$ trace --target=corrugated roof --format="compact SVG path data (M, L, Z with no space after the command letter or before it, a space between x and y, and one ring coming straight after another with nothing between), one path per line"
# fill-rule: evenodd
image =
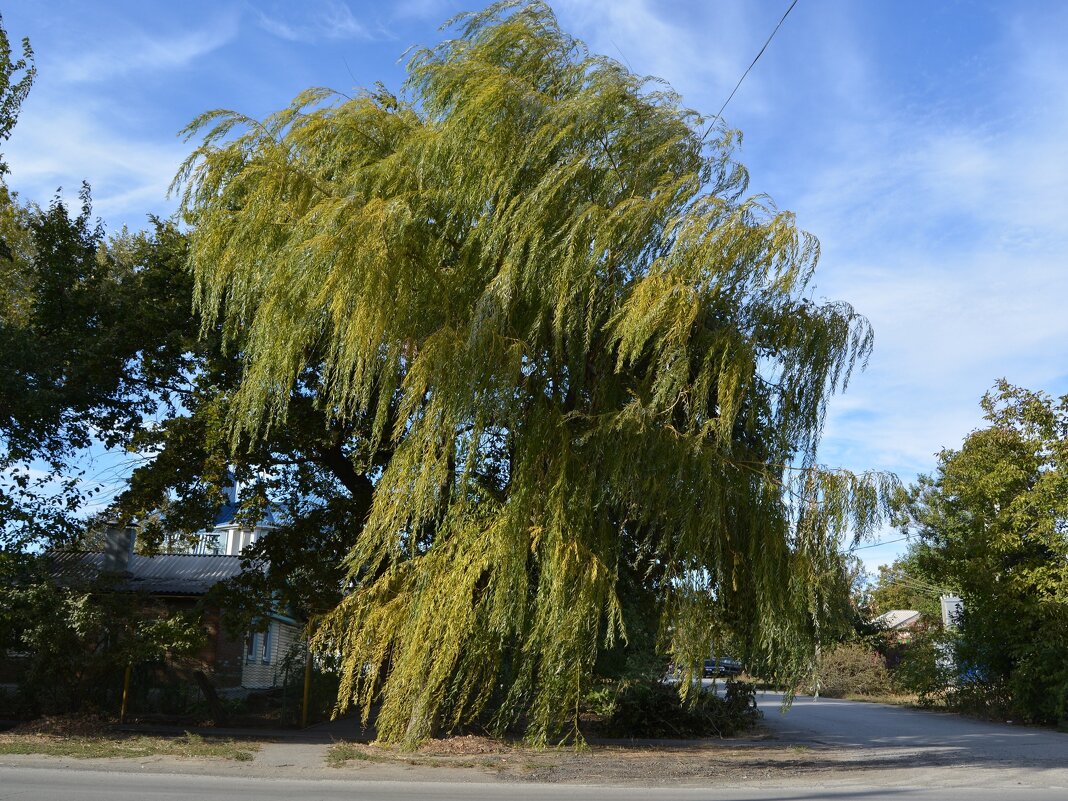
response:
M874 623L889 629L897 629L918 621L921 613L916 610L891 610L875 618Z
M228 555L184 554L162 554L154 556L131 555L127 572L119 587L124 590L158 594L203 595L214 585L241 573L241 557ZM99 576L104 557L103 553L83 553L70 552L53 554L54 571L61 580L65 577L70 580L90 580Z

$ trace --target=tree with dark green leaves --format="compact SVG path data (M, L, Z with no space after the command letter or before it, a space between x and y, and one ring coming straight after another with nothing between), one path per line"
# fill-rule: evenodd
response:
M138 525L138 547L144 552L183 550L212 522L233 473L250 489L242 499L242 516L252 524L271 505L280 524L245 553L247 571L211 598L225 609L227 626L241 632L278 607L306 616L329 611L341 598L344 574L341 560L351 547L369 506L371 478L356 471L346 455L359 426L327 426L323 411L297 387L288 422L251 447L232 453L226 424L228 401L241 378L241 358L220 349L220 337L202 329L194 309L185 235L171 222L151 219L148 231L110 236L93 216L89 188L84 186L76 209L56 198L44 208L22 200L0 183L0 450L0 654L23 653L32 665L22 689L36 700L27 709L57 709L88 692L106 671L91 667L124 663L130 643L179 643L187 628L155 624L150 603L134 604L125 616L112 614L131 599L103 588L56 587L41 552L59 548L100 549L102 532L88 510L108 506L101 517ZM0 142L9 137L34 75L31 49L23 42L23 59L13 61L6 36L0 26ZM116 502L101 505L98 492L134 468ZM109 475L98 481L90 453L109 450Z
M302 389L295 388L291 417L254 446L232 452L226 424L229 402L241 378L241 358L221 351L219 337L202 328L192 305L192 280L187 270L187 237L169 222L152 220L149 231L108 236L93 218L87 187L77 215L58 199L44 209L9 198L0 207L4 238L16 245L13 259L0 267L5 279L0 289L0 545L16 551L31 547L100 547L86 510L96 503L101 484L87 453L103 448L122 456L111 482L132 470L126 485L104 516L138 524L141 550L186 550L198 532L210 527L233 475L248 488L241 513L251 525L267 506L281 507L280 526L248 553L249 568L229 595L234 627L243 627L279 602L305 613L323 613L339 601L343 575L340 559L348 550L370 504L371 477L357 472L346 454L359 439L359 425L327 426L324 413Z
M0 557L0 659L5 660L5 668L19 678L15 704L19 715L56 714L93 708L116 708L123 672L127 665L153 665L186 661L196 667L193 657L205 642L205 633L196 614L189 610L176 610L157 598L131 599L131 592L118 590L116 576L103 576L91 579L71 573L59 582L49 571L47 561L33 555L5 552Z
M300 403L312 401L330 427L360 428L344 455L359 474L373 478L373 500L346 562L350 592L318 629L317 647L344 655L340 708L383 702L376 726L382 740L412 742L482 715L502 727L521 720L535 742L568 735L600 652L630 641L627 607L639 586L643 618L655 620L661 651L694 666L728 635L744 645L745 656L770 674L796 680L807 672L841 579L838 548L848 529L865 533L877 518L891 480L822 470L814 462L826 404L872 347L868 324L846 304L810 300L818 244L765 197L748 197L746 171L733 159L737 133L709 124L660 82L639 78L561 31L547 5L501 3L453 22L457 37L411 56L404 95L378 88L351 98L311 89L262 122L223 110L203 115L188 130L205 136L178 176L200 313L241 359L243 375L226 412L232 443L248 448L285 426Z
M9 139L18 117L22 105L29 93L36 75L33 51L28 38L21 39L21 57L13 56L10 41L0 15L0 143ZM8 166L0 153L0 180L8 171Z
M81 511L96 487L84 479L84 453L95 443L121 449L158 416L173 408L184 383L183 371L190 366L188 343L196 343L197 327L193 320L181 235L171 225L157 221L153 234L123 235L107 242L100 224L92 218L88 187L83 189L81 211L74 216L58 198L45 209L12 201L5 209L21 244L5 271L10 279L0 291L0 463L6 474L0 493L4 539L8 544L57 543L76 537L83 525Z
M968 435L960 449L942 451L935 474L921 479L912 489L908 526L922 538L922 548L915 550L916 564L923 574L958 591L964 604L954 643L957 675L948 678L958 690L972 690L969 700L1015 718L1051 723L1068 717L1068 396L1055 398L1000 382L982 399L987 426Z
M11 279L0 292L7 305L0 319L0 403L5 479L0 485L0 518L5 546L97 546L85 512L100 484L89 479L86 453L95 446L121 453L130 479L105 515L139 525L138 546L147 551L185 550L197 533L211 527L225 487L235 475L247 488L241 516L251 524L271 506L283 524L247 554L250 568L232 594L243 611L232 622L240 627L280 601L301 611L323 613L339 600L343 571L339 565L370 505L371 478L355 470L345 453L358 439L358 426L329 426L311 398L296 389L288 422L251 446L232 453L226 423L229 401L241 379L241 358L221 352L219 336L202 331L192 305L192 280L186 269L187 240L171 223L155 220L150 231L107 238L92 217L86 189L81 213L74 217L58 199L46 209L12 204L8 209L24 244L7 271ZM271 564L266 574L256 565Z

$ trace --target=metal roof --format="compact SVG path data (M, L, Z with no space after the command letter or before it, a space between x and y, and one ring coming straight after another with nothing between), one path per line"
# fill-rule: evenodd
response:
M916 610L891 610L873 619L873 623L891 629L898 629L909 625L918 621L921 613Z
M154 556L135 555L130 556L127 570L118 586L122 590L156 594L203 595L214 585L241 573L241 557L228 555L186 554L162 554ZM103 553L53 553L53 571L61 581L93 580L100 575L104 557Z

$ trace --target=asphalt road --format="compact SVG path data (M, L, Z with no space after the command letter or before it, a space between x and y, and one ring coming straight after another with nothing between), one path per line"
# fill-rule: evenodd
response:
M1033 727L983 722L948 713L916 710L880 704L861 703L830 699L797 698L788 712L780 713L782 695L758 693L758 703L765 716L765 723L779 740L814 746L835 746L859 749L890 749L916 752L912 765L971 765L986 768L1068 769L1068 734ZM1062 798L1068 800L1068 791Z
M1004 789L989 789L855 786L830 788L753 787L739 788L633 788L520 784L433 783L263 779L162 774L111 773L100 771L8 767L0 771L0 799L24 801L237 801L244 799L262 801L418 801L646 801L844 801L851 798L871 801L1005 801L1010 798L1028 801L1065 801L1064 788L1025 789L1007 794Z
M266 746L253 763L222 764L131 762L81 764L34 757L10 757L0 764L0 801L242 801L405 801L409 799L450 801L802 801L856 799L870 801L1068 801L1068 734L1029 727L978 722L956 715L826 699L798 698L787 713L780 713L781 696L761 693L758 698L773 739L752 745L780 747L795 753L800 761L832 760L834 768L815 773L779 774L776 779L679 787L606 786L464 781L416 781L400 772L391 782L353 774L341 779L322 767L325 744L293 742Z

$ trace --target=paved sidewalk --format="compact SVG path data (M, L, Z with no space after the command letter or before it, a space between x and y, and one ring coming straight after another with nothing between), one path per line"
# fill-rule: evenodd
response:
M187 733L208 737L221 737L259 742L260 748L250 763L216 763L210 767L203 763L198 767L185 765L197 773L291 776L314 778L338 778L338 771L327 766L325 759L330 746L339 741L370 742L375 736L373 729L363 727L358 716L350 715L304 728L228 727L197 727L154 724L130 724L118 727L120 731L139 734L151 734L180 736ZM156 762L155 767L187 772L178 765ZM386 773L381 765L373 773Z

